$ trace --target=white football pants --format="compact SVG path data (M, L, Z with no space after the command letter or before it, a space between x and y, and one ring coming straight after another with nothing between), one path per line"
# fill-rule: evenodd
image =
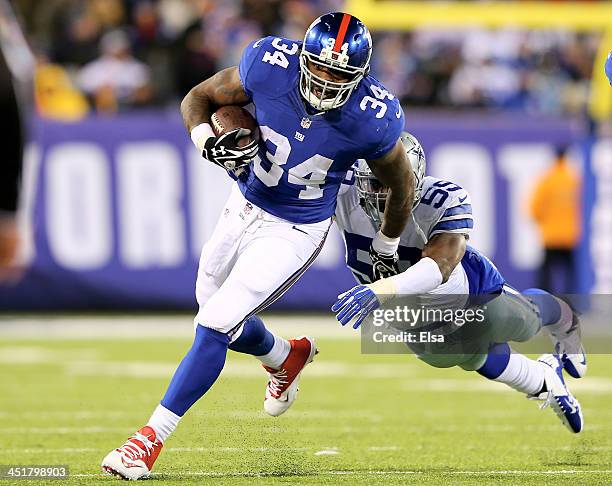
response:
M248 317L261 311L283 295L299 278L314 261L322 248L331 223L331 218L318 223L298 224L276 217L247 201L235 184L211 238L202 249L196 285L196 294L199 310L194 320L195 327L199 324L230 335L233 341L239 336L242 324Z

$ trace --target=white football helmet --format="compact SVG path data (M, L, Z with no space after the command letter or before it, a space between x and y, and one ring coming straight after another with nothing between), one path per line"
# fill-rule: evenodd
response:
M374 175L365 160L361 159L358 162L355 172L355 182L358 194L360 199L360 203L371 220L377 224L381 224L385 207L388 192L388 188L382 185ZM422 146L414 136L407 132L402 132L401 137L401 141L405 149L415 177L415 191L413 207L416 207L420 200L426 167L426 159Z

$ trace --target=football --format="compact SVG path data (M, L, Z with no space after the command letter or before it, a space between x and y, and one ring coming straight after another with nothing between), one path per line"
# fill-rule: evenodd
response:
M239 106L231 105L220 107L211 117L211 122L214 133L218 136L238 128L243 128L251 130L251 136L242 138L238 142L238 146L242 147L253 140L257 140L259 136L259 129L255 118L245 109Z

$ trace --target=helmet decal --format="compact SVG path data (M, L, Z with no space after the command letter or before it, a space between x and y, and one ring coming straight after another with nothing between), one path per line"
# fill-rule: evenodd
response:
M340 26L337 36L334 40L333 51L340 52L341 48L343 45L349 23L351 18L351 14L344 13ZM345 51L349 50L348 49L348 44L347 42L346 47Z

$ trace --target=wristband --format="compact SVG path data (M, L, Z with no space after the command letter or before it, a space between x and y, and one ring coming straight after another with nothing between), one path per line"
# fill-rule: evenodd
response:
M376 234L372 242L372 248L378 253L384 255L394 255L398 249L400 240L400 238L390 238L385 235L379 230Z
M199 151L202 152L204 147L205 142L210 138L215 136L215 135L211 126L209 123L201 123L201 124L193 128L190 133L191 139L194 144Z

